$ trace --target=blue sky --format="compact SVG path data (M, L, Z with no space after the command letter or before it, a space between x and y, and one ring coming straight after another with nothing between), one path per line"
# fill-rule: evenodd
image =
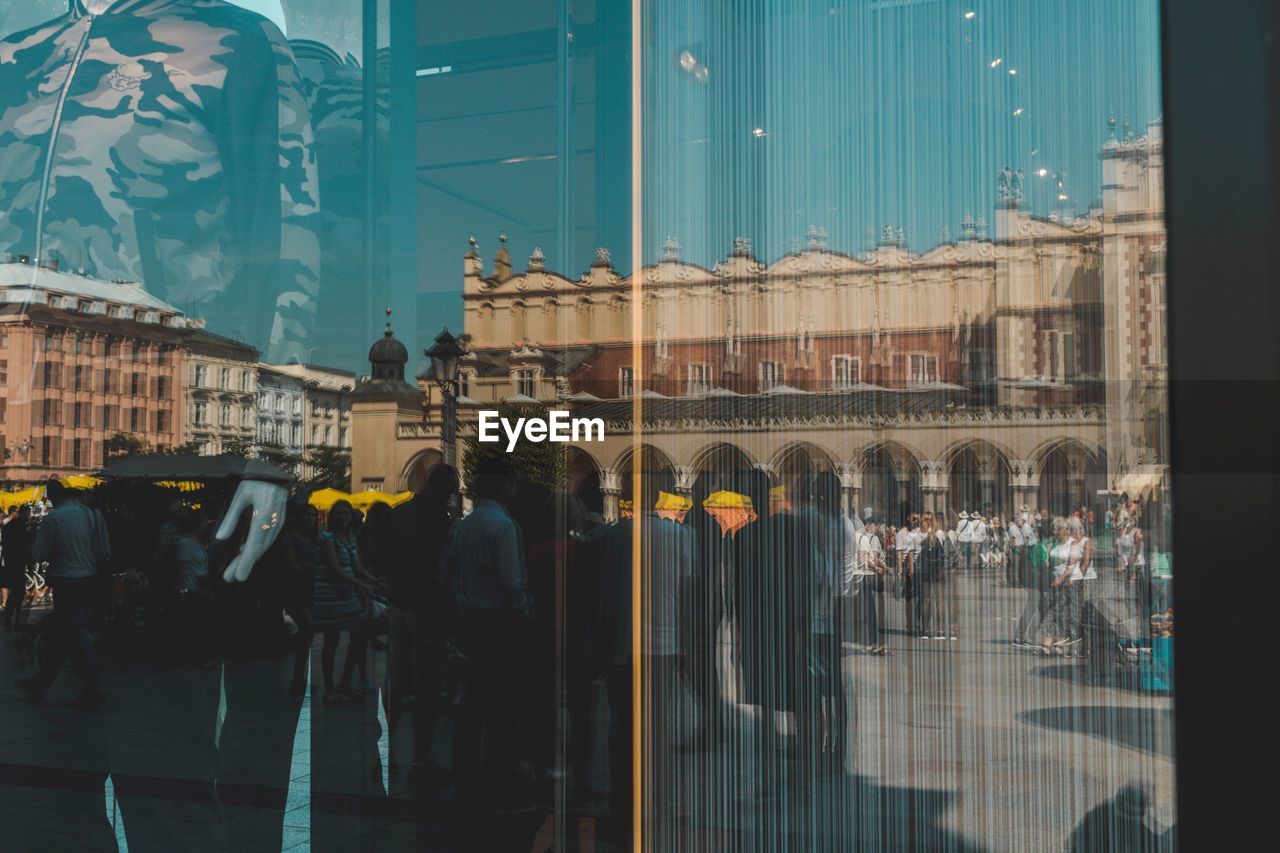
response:
M1106 138L1108 113L1130 119L1135 135L1160 114L1158 12L1156 0L920 0L792 2L655 0L648 5L644 111L646 259L654 259L665 234L675 235L687 260L709 266L724 257L737 234L752 238L757 256L768 260L800 247L809 223L825 229L832 249L862 252L884 224L900 225L914 251L958 235L965 211L991 219L997 172L1004 165L1025 170L1028 205L1039 214L1056 209L1059 179L1069 207L1082 212L1099 192L1098 149ZM619 268L629 267L630 154L628 29L625 3L579 4L567 88L556 61L492 65L494 45L556 30L555 5L522 4L517 21L502 17L511 4L482 0L442 15L436 3L431 24L419 24L424 56L454 56L454 71L419 79L420 126L419 290L457 293L467 234L477 233L485 258L491 257L499 230L506 231L517 268L536 244L547 254L549 267L572 274L586 270L596 245L608 245ZM458 322L456 314L421 318L420 327ZM447 309L447 300L428 299L433 313ZM573 103L562 126L559 103ZM468 70L487 58L491 67Z

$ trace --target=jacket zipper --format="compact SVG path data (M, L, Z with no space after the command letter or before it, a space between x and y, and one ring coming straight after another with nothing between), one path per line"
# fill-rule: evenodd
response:
M87 48L90 32L97 15L86 15L87 23L72 58L66 78L59 93L51 126L50 139L46 154L46 160L42 177L37 210L35 260L38 265L41 261L43 253L44 223L53 163L59 134L62 115L66 99L77 69Z

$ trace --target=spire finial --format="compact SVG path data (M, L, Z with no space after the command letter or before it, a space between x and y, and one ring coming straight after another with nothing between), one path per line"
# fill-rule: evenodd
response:
M392 337L393 333L391 320L392 312L392 308L389 306L385 308L386 321L384 333L384 337Z
M500 231L498 238L501 244L505 244L508 238L505 231Z

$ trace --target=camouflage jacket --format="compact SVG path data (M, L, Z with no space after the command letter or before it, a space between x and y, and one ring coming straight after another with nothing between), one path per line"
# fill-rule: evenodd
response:
M318 286L318 188L309 115L294 59L281 33L264 18L220 0L74 0L68 14L0 41L0 250L83 269L96 277L141 281L148 291L207 321L211 330L245 339L275 361L297 356L306 361Z

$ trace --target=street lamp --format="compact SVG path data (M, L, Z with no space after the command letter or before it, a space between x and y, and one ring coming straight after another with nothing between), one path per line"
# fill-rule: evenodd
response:
M425 351L433 365L433 378L442 391L442 436L444 463L456 467L456 417L458 361L466 353L457 339L445 328L435 339L433 346Z

